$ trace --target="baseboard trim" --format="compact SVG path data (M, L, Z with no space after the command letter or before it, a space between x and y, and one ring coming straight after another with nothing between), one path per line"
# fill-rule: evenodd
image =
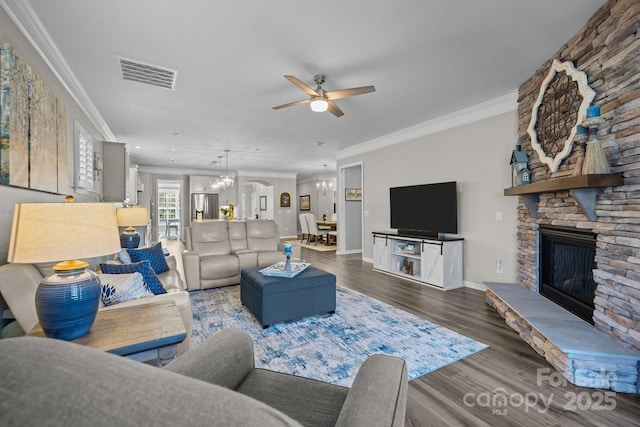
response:
M473 282L469 281L463 281L464 287L465 287L481 291L483 291L483 292L487 290L487 286L486 285Z

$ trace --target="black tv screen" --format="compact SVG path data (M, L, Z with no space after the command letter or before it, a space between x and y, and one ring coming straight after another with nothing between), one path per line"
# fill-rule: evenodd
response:
M390 206L391 228L396 229L401 233L435 235L439 233L450 233L454 234L458 232L457 209L457 182L444 182L431 184L397 187L390 188Z

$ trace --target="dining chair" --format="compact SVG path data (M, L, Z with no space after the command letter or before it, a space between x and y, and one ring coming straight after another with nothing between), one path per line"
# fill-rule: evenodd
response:
M307 213L301 213L303 214L299 214L299 218L302 236L302 240L300 241L304 242L305 238L305 234L308 240L310 238L308 222L306 218Z
M315 215L310 213L307 216L309 231L310 238L313 236L317 246L318 238L323 238L328 235L329 230L320 230L318 227ZM310 239L309 241L310 244Z

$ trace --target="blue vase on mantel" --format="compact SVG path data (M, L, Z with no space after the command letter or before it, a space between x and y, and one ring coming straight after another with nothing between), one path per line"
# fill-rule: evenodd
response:
M35 300L37 313L40 325L47 337L65 340L72 340L88 334L94 322L98 308L101 288L97 273L83 268L71 270L57 271L43 280L37 288Z

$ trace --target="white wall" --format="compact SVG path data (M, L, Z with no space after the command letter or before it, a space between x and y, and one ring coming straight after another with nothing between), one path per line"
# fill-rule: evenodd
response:
M395 186L414 185L450 181L457 181L462 185L458 200L459 206L459 235L465 239L464 243L463 280L479 284L486 281L516 281L516 228L517 198L503 196L503 189L510 186L510 157L517 140L517 113L513 111L394 145L338 160L338 167L362 161L364 171L363 210L370 215L364 217L363 258L369 261L373 259L373 246L372 232L389 230L389 188ZM503 261L503 274L496 273L496 261L500 257ZM496 221L496 212L502 212L503 221Z

